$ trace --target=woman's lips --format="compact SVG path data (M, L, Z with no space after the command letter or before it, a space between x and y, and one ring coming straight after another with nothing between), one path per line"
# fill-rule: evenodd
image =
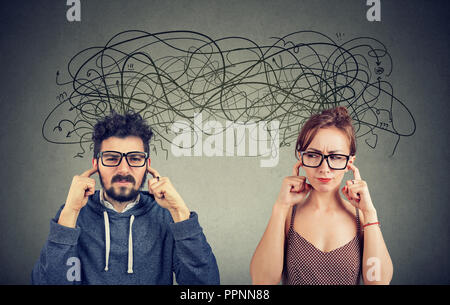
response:
M320 181L326 183L332 180L332 178L316 178Z

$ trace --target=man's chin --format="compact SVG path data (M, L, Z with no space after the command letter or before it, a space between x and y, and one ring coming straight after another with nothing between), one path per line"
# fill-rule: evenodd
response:
M112 185L110 184L109 188L106 188L105 185L103 178L101 174L101 171L99 171L100 183L106 194L109 198L118 202L127 202L134 201L137 197L138 196L140 191L144 185L146 181L146 175L143 176L141 184L138 190L134 189L135 183L131 183L134 185L130 188L125 187L127 186L120 186L114 183Z
M118 190L112 187L108 189L104 189L109 198L118 202L125 202L134 201L137 197L139 193L139 190L130 189L118 188Z

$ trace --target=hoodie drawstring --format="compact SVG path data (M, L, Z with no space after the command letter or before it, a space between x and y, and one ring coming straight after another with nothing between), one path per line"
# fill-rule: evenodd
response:
M110 235L109 220L107 211L104 211L105 234L105 266L104 271L108 271L109 262L110 244ZM132 231L132 227L134 220L135 216L131 214L130 221L129 233L128 254L128 268L127 273L133 273L133 248Z
M128 273L133 273L133 249L132 232L132 227L134 219L135 218L134 215L131 215L130 220L129 239L128 258Z
M105 233L105 266L104 270L107 271L108 271L109 258L110 248L110 235L109 220L108 216L107 211L104 211L104 215Z

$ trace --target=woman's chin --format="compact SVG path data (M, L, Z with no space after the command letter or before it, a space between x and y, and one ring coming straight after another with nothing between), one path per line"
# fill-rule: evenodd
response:
M314 190L318 192L322 192L325 193L330 192L334 192L336 190L336 186L332 185L320 184L318 185L313 185Z

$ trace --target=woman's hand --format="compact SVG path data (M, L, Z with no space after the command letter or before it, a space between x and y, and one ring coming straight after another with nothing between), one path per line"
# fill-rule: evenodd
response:
M361 210L364 214L376 212L372 202L367 184L363 179L362 181L358 168L353 165L354 164L349 163L347 167L353 171L354 179L352 180L348 180L345 185L342 189L342 191L345 196L350 202L353 205Z
M302 202L306 196L312 188L312 186L306 182L306 176L299 176L299 169L302 165L301 159L293 166L293 175L287 177L283 179L281 189L277 199L276 204L284 207L289 208L298 203Z

